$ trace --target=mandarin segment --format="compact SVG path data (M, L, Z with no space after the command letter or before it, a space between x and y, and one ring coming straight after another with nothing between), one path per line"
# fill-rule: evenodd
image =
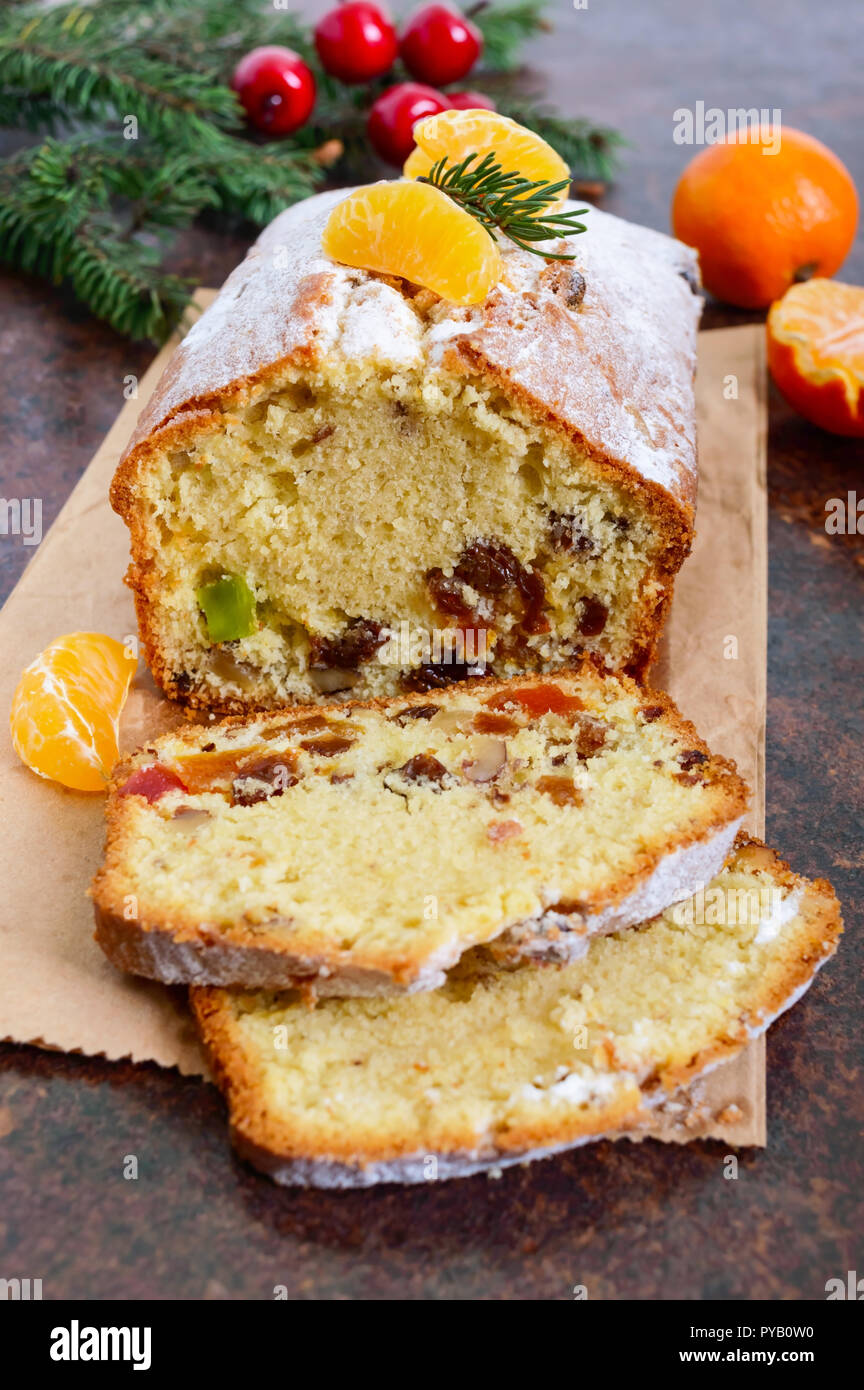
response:
M570 170L559 154L535 133L507 117L485 109L448 110L417 123L413 132L416 145L403 167L404 178L415 179L428 175L435 163L446 157L449 163L458 163L471 153L476 153L480 158L492 153L505 171L518 172L524 179L552 184L570 180ZM547 213L559 212L567 202L568 191L566 187L555 202L549 205Z
M809 421L831 432L852 437L864 437L864 288L824 279L815 279L794 287L771 307L767 323L768 363L775 382L790 404Z
M99 633L73 633L56 639L24 670L12 700L10 726L14 748L24 763L39 775L80 791L103 791L118 754L118 723L138 661L121 642Z
M501 260L497 244L477 220L457 206L446 194L428 184L397 181L376 183L355 191L332 210L321 238L325 252L337 261L355 267L401 277L429 289L456 305L471 305L483 301L500 278Z

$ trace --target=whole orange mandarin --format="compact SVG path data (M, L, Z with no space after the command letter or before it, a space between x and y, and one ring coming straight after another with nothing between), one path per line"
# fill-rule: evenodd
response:
M672 202L672 223L676 237L699 251L703 283L716 298L742 308L763 308L779 298L793 283L815 276L832 276L842 264L854 240L858 216L858 196L848 169L823 143L799 131L783 126L777 149L774 131L761 129L759 141L747 142L747 132L739 132L725 142L708 146L690 162L680 179Z
M779 389L793 407L809 421L833 433L864 438L864 287L843 284L832 280L816 279L792 287L783 298L772 305L767 321L767 354L770 371Z

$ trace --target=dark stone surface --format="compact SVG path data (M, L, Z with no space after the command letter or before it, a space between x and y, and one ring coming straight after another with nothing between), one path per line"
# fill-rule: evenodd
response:
M804 1000L769 1035L769 1148L741 1155L738 1182L723 1180L723 1146L599 1145L488 1181L482 1178L426 1188L334 1195L280 1191L229 1156L221 1101L212 1087L146 1066L111 1064L6 1045L0 1056L0 1275L43 1278L45 1298L270 1298L277 1283L299 1298L568 1298L578 1282L595 1298L821 1299L826 1279L862 1267L861 1170L860 882L864 858L861 743L864 553L861 537L824 534L825 501L864 487L861 446L826 437L794 417L774 393L771 401L768 836L801 872L831 877L844 904L848 930L838 957ZM815 7L810 0L784 0L782 7L731 0L725 5L604 0L580 12L556 0L557 34L537 42L532 58L559 104L620 126L634 143L626 169L604 203L611 210L665 229L671 189L687 155L671 138L673 110L691 104L781 107L785 123L803 127L832 144L864 187L859 61L862 19L858 0ZM0 278L0 389L4 495L41 496L47 527L118 411L124 375L143 371L151 350L122 342L54 289L6 274ZM245 248L241 237L199 228L180 239L175 268L218 284ZM29 555L18 539L0 537L0 576L5 596ZM860 237L842 278L864 281L864 249ZM748 316L712 309L706 323L746 322ZM139 1180L123 1180L123 1159L138 1156Z

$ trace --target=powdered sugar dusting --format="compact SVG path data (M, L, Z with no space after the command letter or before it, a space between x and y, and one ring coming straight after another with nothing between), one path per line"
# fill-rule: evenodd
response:
M785 896L778 894L778 900L772 902L768 912L761 918L754 943L758 945L766 944L774 940L781 932L798 914L803 896L803 887Z
M619 931L636 924L649 921L673 905L691 897L699 888L719 874L741 828L743 816L713 831L707 838L674 850L664 856L649 876L629 895L599 912L571 918L550 910L507 929L501 939L518 957L563 962L571 962L585 956L592 937Z
M563 424L597 456L623 466L690 506L695 493L694 374L699 302L685 277L697 273L694 253L669 237L591 208L585 217L586 231L566 242L585 287L581 303L567 293L571 266L543 260L502 241L504 277L483 305L469 310L441 302L424 321L397 288L368 273L334 263L321 250L321 236L329 211L351 191L337 190L315 196L285 211L272 222L178 349L139 425L131 447L184 409L243 388L248 381L289 357L332 358L444 370L453 352L461 369L493 371L508 386Z
M529 1084L523 1086L521 1094L523 1099L540 1102L550 1100L577 1106L610 1100L621 1086L621 1078L614 1073L581 1072L573 1071L548 1086Z
M403 296L386 284L375 279L360 286L346 307L340 324L339 351L348 358L378 362L390 365L411 366L422 364L424 358L422 325L418 317Z

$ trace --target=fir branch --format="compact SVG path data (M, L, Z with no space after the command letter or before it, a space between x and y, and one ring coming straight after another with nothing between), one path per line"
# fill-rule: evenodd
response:
M421 176L418 181L428 183L442 191L484 226L492 239L498 230L520 248L550 260L573 260L574 253L556 253L543 250L533 244L568 237L585 231L584 225L574 220L588 212L587 208L562 212L549 212L549 208L559 204L562 193L569 189L569 178L553 183L527 180L518 173L505 171L492 152L482 158L474 151L455 164L448 164L446 155L434 165L427 176Z
M43 276L58 284L67 282L82 301L120 333L162 341L190 301L190 283L160 271L163 249L159 238L165 227L185 224L213 199L212 189L197 176L190 156L179 156L154 168L120 153L115 144L104 147L78 139L62 142L51 139L0 164L0 260L25 271ZM114 198L120 190L127 198L138 192L140 203L125 200L118 209Z
M621 152L628 143L620 133L609 127L595 125L587 119L567 119L542 106L519 97L503 96L497 102L500 112L533 130L555 149L569 166L573 177L596 178L607 182L620 166Z
M197 161L200 172L207 177L215 195L217 207L226 213L263 226L290 205L315 192L324 174L311 149L300 151L296 148L275 142L256 144L224 133L205 159Z
M488 0L481 0L475 4L470 4L462 11L480 30L484 37L483 68L501 72L511 71L519 66L519 49L526 40L549 27L543 17L546 0L516 0L512 3L492 3Z
M236 63L253 48L276 43L296 50L307 62L318 65L311 29L295 14L276 8L266 0L79 0L59 5L46 12L43 7L25 0L26 19L38 21L38 27L27 29L26 40L50 38L65 45L68 35L84 37L103 53L118 46L187 72L195 72L228 87ZM0 40L6 32L20 33L23 27L20 12L14 22L0 26Z
M194 30L191 34L188 18L181 9L159 27L158 35L141 34L138 40L140 48L156 57L167 58L190 69L216 76L227 86L239 60L254 47L276 44L293 49L314 69L317 82L331 83L321 72L310 28L294 14L279 10L261 0L208 0L196 15Z
M116 26L115 7L65 5L35 14L22 24L22 15L7 19L0 32L0 89L35 99L50 100L59 107L73 109L79 120L103 123L132 114L153 138L182 140L204 150L212 141L216 129L240 129L242 112L235 94L210 74L183 72L174 63L153 58L135 48L128 34Z
M29 130L35 133L41 131L53 133L69 120L69 113L50 96L34 96L24 92L0 89L0 128Z
M77 297L86 303L97 316L104 319L118 332L137 339L148 338L158 343L164 341L190 302L194 282L160 271L161 250L138 241L131 243L118 234L109 214L95 215L76 232L75 243L70 247L62 278L68 280Z

